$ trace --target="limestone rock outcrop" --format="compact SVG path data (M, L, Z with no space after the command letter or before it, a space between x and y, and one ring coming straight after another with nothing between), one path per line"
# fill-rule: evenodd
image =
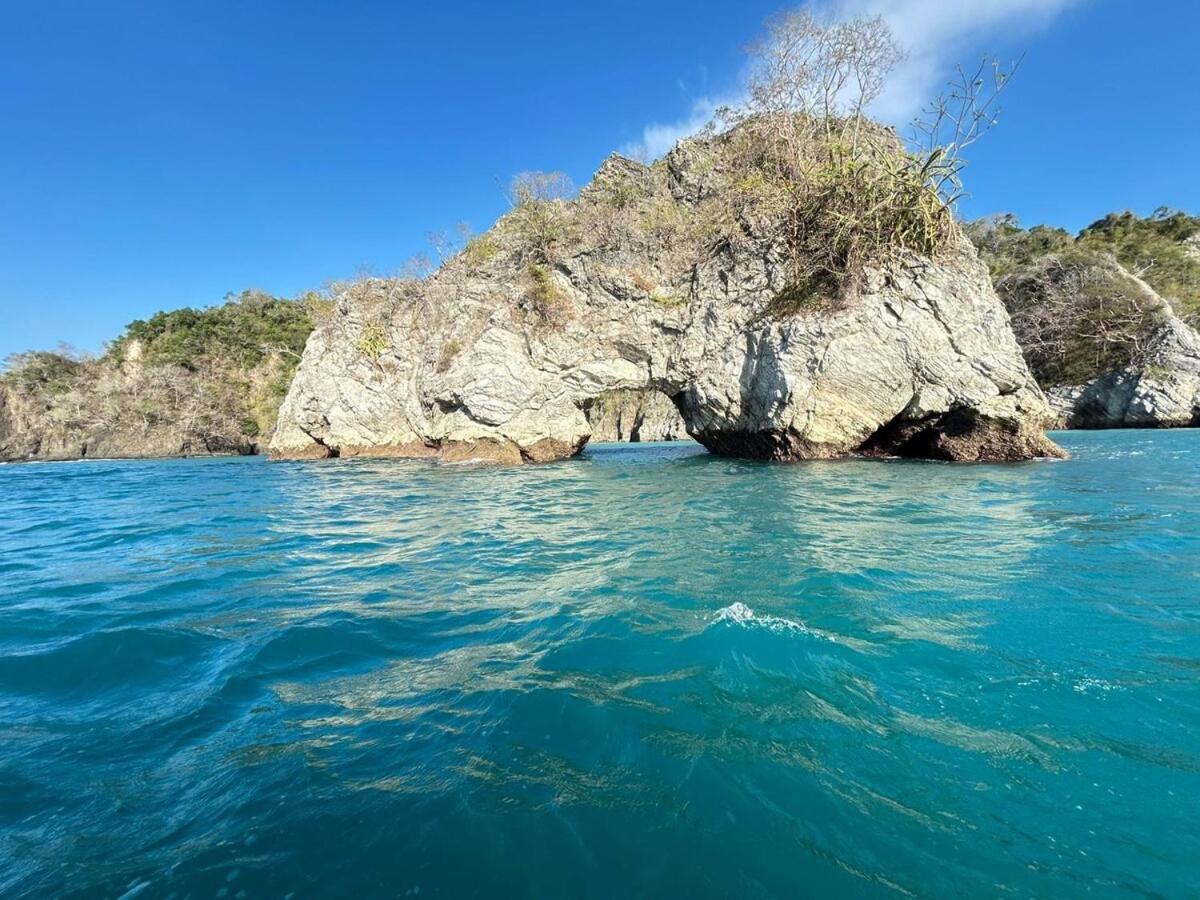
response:
M654 391L613 391L597 398L583 408L592 432L590 440L594 443L676 441L688 438L685 424L672 400L664 394Z
M1137 364L1102 374L1082 384L1057 387L1048 390L1047 395L1052 411L1064 428L1101 428L1200 427L1200 335L1172 313L1148 338L1144 358Z
M103 380L86 391L48 395L43 392L31 392L0 382L0 461L55 461L91 458L117 459L228 455L247 455L259 452L256 440L235 424L213 428L209 422L155 419L130 401L130 386L140 380L111 369Z
M1033 372L1043 386L1058 427L1086 429L1105 428L1185 427L1200 425L1200 336L1146 282L1129 272L1109 254L1071 251L1046 257L996 282L999 293L1011 311L1016 334Z
M1014 339L1007 315L972 247L963 239L934 260L912 254L867 268L851 292L811 299L781 315L777 306L792 284L791 257L777 221L725 200L740 178L725 135L684 141L652 167L613 155L576 199L519 206L423 281L369 279L346 286L311 336L283 406L270 450L277 459L362 455L537 463L575 455L595 433L586 411L613 391L654 391L673 399L690 435L716 453L773 460L828 458L860 453L956 460L1019 460L1062 453L1042 432L1048 409ZM717 228L712 209L736 211Z

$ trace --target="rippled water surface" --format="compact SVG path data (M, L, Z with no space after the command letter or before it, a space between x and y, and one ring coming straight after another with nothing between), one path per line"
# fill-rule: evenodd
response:
M0 466L0 895L17 897L620 896L1197 896L1200 879L1200 432L1060 434L1073 461L992 467L863 461L782 466L714 459L692 444L592 448L579 460L544 467L470 468L365 460L273 464L254 459Z

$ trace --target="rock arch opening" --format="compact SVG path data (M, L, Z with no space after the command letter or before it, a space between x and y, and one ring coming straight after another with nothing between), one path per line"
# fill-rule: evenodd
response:
M618 389L605 391L581 405L592 432L590 443L630 443L691 440L684 421L673 399L664 392L651 387L637 389Z

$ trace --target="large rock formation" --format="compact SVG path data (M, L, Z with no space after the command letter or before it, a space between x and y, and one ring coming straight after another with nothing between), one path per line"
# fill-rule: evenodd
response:
M1146 336L1144 353L1137 363L1104 373L1078 385L1067 385L1050 388L1047 395L1052 411L1059 422L1066 428L1099 428L1200 427L1200 335L1169 311L1162 323Z
M236 427L218 430L201 427L188 427L178 421L150 422L131 408L123 409L116 418L107 418L103 404L98 404L92 412L81 406L76 417L64 418L62 406L48 405L41 399L0 383L0 461L71 460L88 458L119 459L228 455L248 455L258 452L257 441Z
M312 326L303 305L248 291L225 305L205 310L181 309L136 322L98 358L81 358L62 352L32 352L16 356L0 378L0 460L63 460L85 458L138 458L255 453L270 435L298 353Z
M44 353L40 365L32 364L0 380L0 461L65 460L88 458L146 458L211 455L244 455L258 452L255 437L247 433L241 416L245 405L242 397L201 375L176 368L145 368L135 361L94 360L76 361ZM44 366L53 366L58 373L51 381L37 380Z
M618 391L603 394L583 408L592 432L590 439L592 443L674 441L688 438L686 425L671 399L658 391Z
M998 280L997 288L1012 315L1015 330L1032 370L1045 390L1058 425L1070 428L1173 427L1200 425L1200 338L1146 282L1130 273L1106 252L1072 248L1040 259Z
M985 268L964 239L933 259L907 253L863 268L860 278L839 296L794 297L793 256L780 223L734 193L748 179L730 152L735 135L684 141L653 167L612 156L576 200L523 203L433 275L422 281L372 279L349 285L337 297L336 309L312 334L281 412L271 451L279 459L361 455L541 462L578 453L594 432L584 411L609 392L654 390L671 398L694 438L716 453L776 460L837 457L858 452L957 460L1018 460L1061 453L1043 434L1046 402L1026 366Z

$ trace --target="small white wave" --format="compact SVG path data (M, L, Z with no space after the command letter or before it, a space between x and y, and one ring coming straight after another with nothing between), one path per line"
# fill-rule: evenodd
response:
M741 625L747 627L758 627L777 632L796 632L833 642L837 640L834 636L812 628L800 622L782 617L768 615L760 616L750 607L739 601L717 611L712 618L714 623L724 623Z
M736 602L719 610L713 617L713 621L718 622L724 621L738 623L745 622L751 620L755 617L755 613L751 608L740 602Z

